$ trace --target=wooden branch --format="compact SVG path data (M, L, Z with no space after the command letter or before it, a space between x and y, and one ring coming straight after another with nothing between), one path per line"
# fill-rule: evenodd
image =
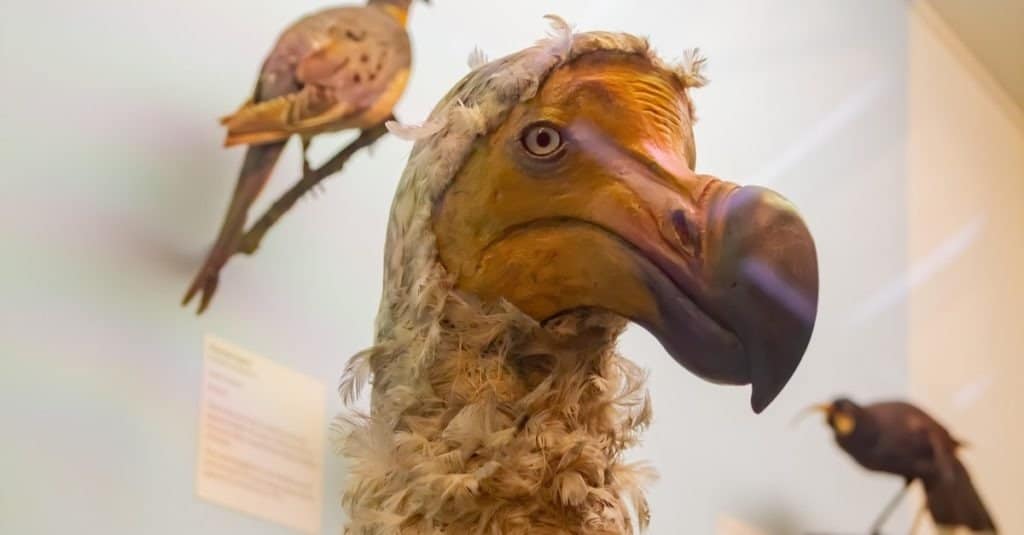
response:
M387 133L385 122L394 119L392 115L385 121L372 128L362 131L359 137L346 146L321 167L306 174L291 188L280 197L253 225L244 235L236 252L250 255L256 252L263 238L272 226L294 206L296 202L325 179L341 171L349 159L359 151L372 145Z

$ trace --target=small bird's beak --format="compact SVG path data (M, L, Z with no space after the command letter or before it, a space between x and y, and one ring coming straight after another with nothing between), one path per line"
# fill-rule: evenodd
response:
M794 418L792 424L794 426L807 417L815 413L821 413L827 417L829 417L834 411L834 406L831 404L817 404L806 408L798 413Z

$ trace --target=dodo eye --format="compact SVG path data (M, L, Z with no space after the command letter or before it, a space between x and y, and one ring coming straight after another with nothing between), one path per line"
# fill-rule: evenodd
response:
M559 131L555 128L549 125L532 125L526 129L522 138L522 143L525 149L532 155L538 157L549 157L553 155L561 149L563 145L563 140Z

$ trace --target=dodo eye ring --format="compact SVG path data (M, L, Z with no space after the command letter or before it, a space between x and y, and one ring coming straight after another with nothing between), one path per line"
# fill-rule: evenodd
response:
M557 128L549 124L543 123L531 125L524 130L521 140L524 149L531 155L538 158L548 158L553 156L559 152L564 145L564 140L562 135Z

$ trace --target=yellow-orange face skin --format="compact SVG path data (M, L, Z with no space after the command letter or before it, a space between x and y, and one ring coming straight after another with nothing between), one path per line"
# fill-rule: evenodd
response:
M693 172L695 153L687 92L674 74L654 67L646 57L614 52L594 52L556 70L545 80L536 97L515 107L500 128L476 142L474 150L434 209L433 224L442 263L456 278L458 288L487 300L506 299L539 322L584 306L607 310L639 323L655 333L674 357L697 375L719 383L750 384L756 372L729 317L729 281L721 279L718 258L723 256L723 219L712 214L738 186ZM814 303L818 285L814 266ZM758 400L755 411L768 403Z
M683 149L690 134L680 114L688 108L682 87L666 74L654 70L639 56L611 57L596 53L553 73L534 100L517 107L502 127L480 143L440 203L434 223L442 261L448 270L456 274L459 288L491 300L502 296L536 319L543 320L569 309L588 306L608 309L630 318L655 316L655 307L627 244L615 235L620 232L640 238L661 232L650 202L644 195L691 196L699 181L695 176L690 185L671 181L643 186L652 191L640 191L616 174L601 157L569 140L550 158L537 157L527 152L521 133L533 124L558 126L565 133L570 124L605 132L615 143L641 154L647 146L662 152L664 159L683 171L689 168Z

